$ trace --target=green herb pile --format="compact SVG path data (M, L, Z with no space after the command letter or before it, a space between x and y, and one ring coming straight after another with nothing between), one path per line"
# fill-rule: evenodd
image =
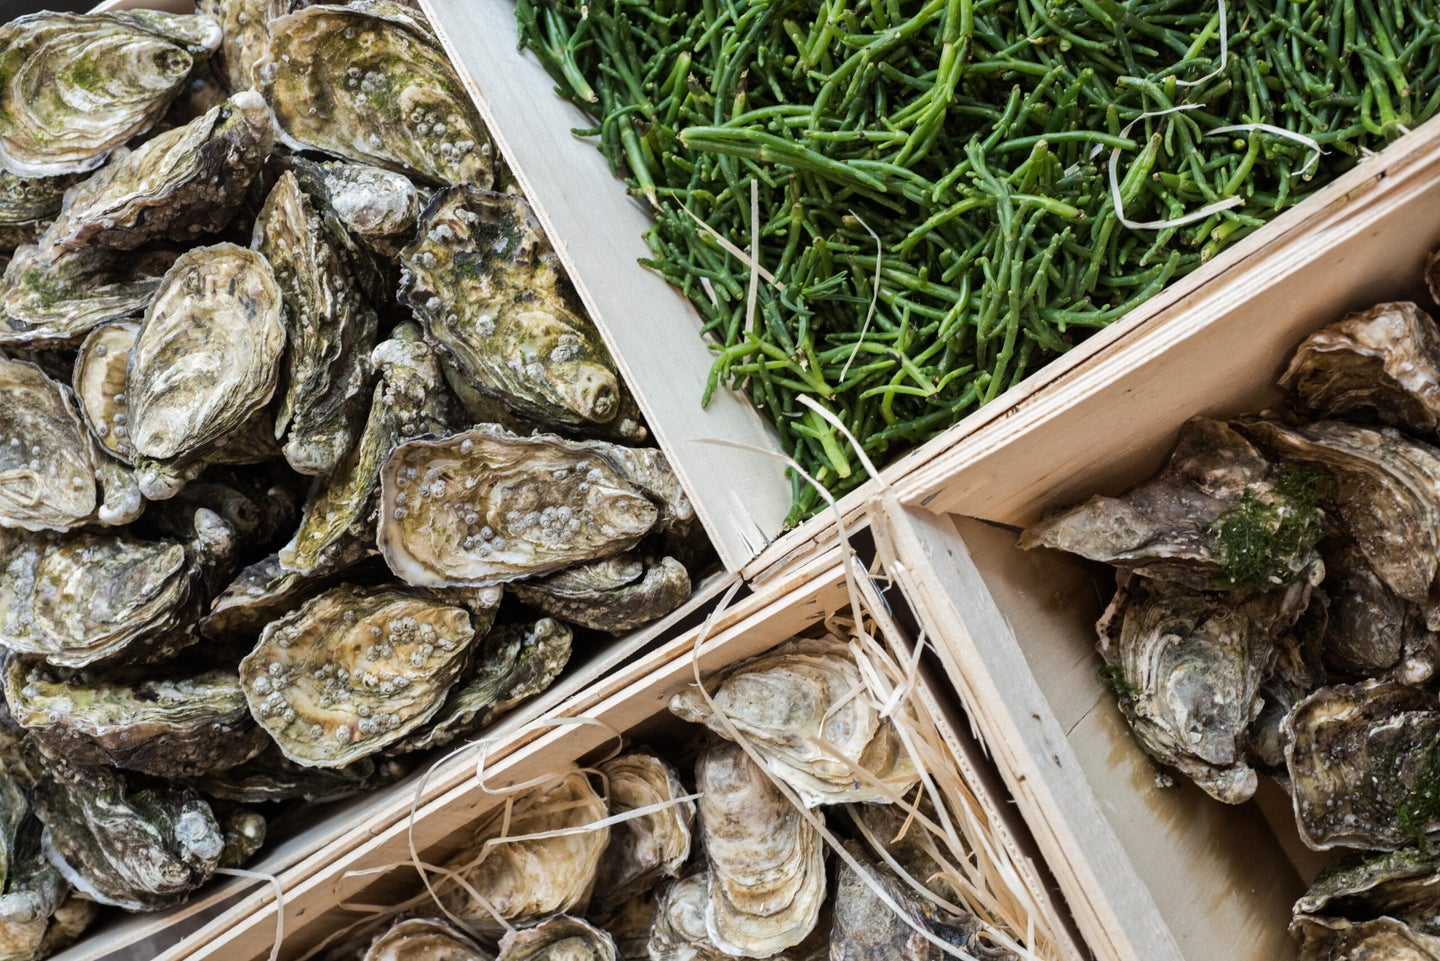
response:
M1186 0L933 0L929 2L517 1L522 33L568 96L598 118L595 133L616 171L655 206L651 265L683 290L704 316L718 353L705 399L721 384L742 389L775 421L786 450L837 495L865 479L842 437L795 398L806 393L832 409L877 460L932 437L1043 363L1108 324L1440 107L1440 11L1431 0L1245 0L1224 5ZM818 494L797 476L793 522L818 508Z

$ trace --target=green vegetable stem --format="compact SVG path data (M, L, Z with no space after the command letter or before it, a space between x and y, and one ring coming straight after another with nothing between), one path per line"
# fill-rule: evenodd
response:
M567 97L595 116L598 141L616 173L655 208L648 262L698 306L717 354L705 399L721 386L743 390L774 421L787 452L838 496L866 478L835 430L795 400L806 393L834 412L877 462L932 437L1302 199L1356 161L1440 110L1440 11L1431 0L1241 0L1201 3L1190 0L691 0L517 0L522 35ZM816 511L823 501L797 478L792 522Z

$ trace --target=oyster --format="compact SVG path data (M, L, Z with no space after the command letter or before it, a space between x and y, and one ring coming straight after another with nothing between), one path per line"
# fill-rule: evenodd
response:
M295 156L291 163L306 192L321 199L349 235L378 255L392 260L398 258L401 248L413 238L424 205L421 192L405 175L366 164L332 161L316 162Z
M656 894L653 890L633 897L619 906L615 912L605 916L603 926L615 942L619 961L650 961L648 946L652 926L656 920L657 900ZM703 915L700 928L703 932Z
M1432 318L1413 302L1389 302L1352 314L1315 332L1300 343L1279 383L1296 394L1301 406L1313 416L1385 423L1425 436L1440 434L1440 332Z
M369 414L357 445L344 457L333 474L317 483L304 507L299 529L278 555L283 568L303 574L320 574L346 567L374 550L380 467L386 457L403 439L446 430L452 413L435 354L419 339L419 329L410 323L398 326L390 339L378 345L372 355L381 380L374 388Z
M1349 916L1355 921L1381 915L1402 920L1416 930L1432 936L1440 936L1440 918L1435 911L1440 899L1440 861L1434 849L1404 848L1396 851L1377 854L1352 855L1322 871L1305 894L1295 904L1296 919L1306 916Z
M116 770L104 766L82 767L32 751L26 761L37 769L31 797L44 828L42 842L46 857L77 890L93 900L135 911L156 911L180 902L213 874L225 847L222 829L206 802L190 789L165 782L130 780Z
M280 291L268 262L258 254L229 243L194 249L178 258L146 313L131 352L127 376L128 428L135 455L166 463L199 456L237 434L270 399L275 389L278 366L285 344Z
M60 252L55 257L46 257L37 246L19 247L4 274L5 298L0 323L0 344L41 348L59 346L73 342L101 323L123 319L144 310L158 289L162 277L178 257L176 251L156 249L131 253L99 249Z
M328 474L354 445L365 418L373 370L370 355L375 346L377 316L357 290L340 247L292 174L286 171L275 183L255 224L253 246L273 267L285 304L286 329L283 391L275 421L276 439L285 438L284 453L292 468L303 474Z
M586 828L607 818L606 806L583 772L573 768L549 784L520 795L479 821L464 849L445 866L457 876L446 876L436 884L443 907L476 931L498 937L505 929L500 920L521 926L552 914L583 910L589 899L597 867L609 838L609 827ZM563 830L574 832L548 837L507 841L502 839Z
M710 942L706 922L709 905L709 876L706 870L667 883L661 887L649 938L647 959L686 961L724 961L734 956L725 954Z
M647 565L639 555L627 554L579 565L549 576L511 584L507 587L519 600L543 612L593 629L616 634L624 633L665 615L683 604L690 594L691 583L684 565L673 558L664 557Z
M1328 538L1321 546L1326 568L1325 587L1330 598L1328 625L1324 635L1324 656L1326 664L1340 673L1366 677L1394 670L1398 679L1420 684L1433 672L1434 633L1427 629L1422 611L1395 594L1378 576L1358 548L1345 537Z
M1248 799L1257 788L1257 777L1243 753L1244 734L1261 710L1260 688L1277 657L1277 638L1295 623L1308 601L1310 582L1248 599L1196 591L1121 573L1117 593L1097 625L1101 647L1122 709L1140 745L1156 760L1179 769L1215 799L1234 804ZM1312 577L1317 581L1322 570L1317 562Z
M707 930L713 944L724 952L749 957L768 957L802 942L817 924L826 892L824 850L818 832L737 745L713 738L698 763L696 775L702 840L709 863Z
M474 635L468 610L384 588L364 590L343 585L328 591L267 626L254 650L240 664L241 681L253 714L289 758L303 765L340 768L403 738L435 715L464 667Z
M1316 504L1320 479L1315 472L1273 467L1261 452L1230 425L1199 416L1186 422L1164 471L1118 498L1095 496L1080 506L1049 515L1025 531L1019 540L1021 548L1050 547L1130 569L1145 576L1182 583L1198 589L1267 588L1293 582L1315 559L1314 545L1325 533L1325 517Z
M19 785L8 770L0 774L0 958L32 960L41 957L40 946L45 940L51 917L61 907L69 892L69 887L59 873L45 858L41 848L41 825L34 816Z
M1371 681L1359 684L1322 687L1297 705L1286 719L1286 758L1298 828L1303 842L1318 850L1336 847L1399 848L1421 835L1440 830L1440 708L1431 692L1389 681Z
M468 676L461 676L430 723L395 748L395 752L430 749L477 731L514 706L548 689L568 661L571 652L572 632L565 624L545 618L531 624L509 624L495 627L487 634Z
M1392 429L1372 429L1334 421L1322 421L1303 427L1290 427L1268 420L1247 417L1239 422L1246 434L1278 455L1322 468L1333 475L1333 490L1326 498L1326 506L1369 563L1377 576L1395 593L1409 601L1425 605L1440 572L1440 450L1403 436Z
M88 334L76 354L72 377L73 390L82 416L92 435L105 452L123 464L129 464L132 452L127 425L129 414L126 391L126 382L129 352L139 331L139 322L123 321L99 325Z
M264 816L255 811L243 808L233 808L220 819L224 838L224 847L219 863L219 867L240 867L249 862L263 845L267 834L268 826ZM214 805L215 814L221 815L225 805Z
M670 710L687 721L704 724L723 737L727 730L716 714L721 714L750 740L766 769L794 790L806 805L887 800L915 785L919 774L900 741L893 722L881 716L881 706L867 692L862 674L846 642L832 634L822 638L797 638L741 664L709 685L714 708L692 687L671 699Z
M66 191L61 211L39 241L43 252L96 246L133 249L160 238L185 241L225 228L234 217L250 183L269 156L272 134L264 102L253 91L239 94L190 123L154 137L132 151L118 152L104 168Z
M676 877L690 854L694 816L694 801L685 800L685 791L675 770L653 753L626 753L598 766L608 785L609 809L613 815L666 803L671 806L612 826L610 841L598 869L596 905L600 910L614 908L644 892L663 877Z
M216 641L253 640L268 623L296 609L304 602L333 584L335 577L311 577L286 570L280 565L278 555L273 554L248 566L212 601L209 611L199 622L200 634Z
M61 206L64 191L79 179L81 175L72 175L53 177L25 177L16 175L0 168L0 253L8 253L21 246L35 243Z
M911 961L940 961L953 955L935 941L966 952L962 956L981 961L1018 961L1020 956L1008 947L994 943L994 934L973 915L962 918L948 917L928 901L922 900L890 873L876 868L853 842L846 845L854 861L847 861L839 868L828 958L832 961L890 961L901 957ZM901 909L898 915L892 905Z
M414 918L400 921L390 927L370 944L360 961L494 961L493 956L482 949L463 933L441 920L425 918Z
M399 296L420 318L428 339L440 346L475 387L500 399L521 414L544 423L571 428L604 429L616 421L625 391L613 362L593 325L573 305L573 298L564 287L558 260L523 198L462 185L438 192L426 209L415 238L400 254L404 269Z
M223 38L211 61L211 65L231 93L250 89L253 83L252 74L253 66L264 54L269 38L267 26L274 4L273 0L196 0L197 11L211 17L223 26Z
M547 919L534 927L507 932L500 940L497 961L617 961L617 948L610 934L580 919L561 914Z
M171 669L129 668L74 673L55 670L36 658L11 657L3 668L4 695L16 720L33 733L42 748L75 764L106 764L163 777L189 777L233 766L256 756L269 741L253 722L235 672L217 668L195 674Z
M202 509L195 514L195 536L187 543L142 541L125 534L82 534L26 538L13 543L3 558L4 573L0 580L0 645L19 652L42 656L52 664L75 668L118 661L154 663L195 642L191 629L205 602L204 586L212 571L229 563L235 547L231 529L214 513Z
M407 8L387 2L350 5L316 5L270 21L267 54L253 67L257 85L274 112L280 137L292 148L320 150L342 158L389 168L436 184L473 183L491 186L493 147L468 94L428 28Z
M96 471L104 455L95 448L76 410L71 389L51 379L34 364L0 358L0 526L30 530L67 530L94 521L101 506Z
M299 765L285 757L273 743L253 759L214 775L197 780L194 785L210 797L245 804L258 804L290 800L329 801L375 790L396 782L408 772L407 766L399 760L365 758L341 768L318 768Z
M1303 943L1298 961L1431 961L1440 955L1440 939L1416 932L1402 922L1386 917L1356 922L1340 919L1318 918L1306 916L1296 919L1290 931Z
M518 437L490 424L442 439L410 441L395 448L382 466L378 545L391 570L408 583L425 586L495 584L541 574L633 548L656 525L661 513L644 490L633 483L604 449L610 445L577 443L552 435Z
M221 44L221 25L206 16L183 16L149 11L83 15L44 13L18 18L0 28L0 166L15 174L36 177L87 171L99 166L111 151L150 128L180 91L198 60L202 61Z

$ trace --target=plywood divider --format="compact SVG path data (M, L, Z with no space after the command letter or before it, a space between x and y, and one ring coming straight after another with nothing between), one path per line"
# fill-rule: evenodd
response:
M1083 771L982 578L948 518L906 508L889 498L877 502L875 534L885 568L900 586L942 662L971 721L979 731L1060 886L1084 938L1103 961L1180 961L1184 958L1116 834L1102 816Z

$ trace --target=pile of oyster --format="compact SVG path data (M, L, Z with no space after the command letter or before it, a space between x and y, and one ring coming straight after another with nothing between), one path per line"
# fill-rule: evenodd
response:
M693 781L653 750L630 750L587 771L571 766L545 785L519 794L481 821L435 879L435 894L450 923L420 914L394 922L366 944L363 936L327 956L348 961L719 961L769 957L791 961L940 961L946 957L1015 961L1021 956L965 905L969 899L922 822L888 801L913 789L920 777L893 723L864 689L860 669L845 639L828 635L796 638L672 699L671 712L709 728L704 737L669 754L687 760ZM844 857L830 858L818 825L843 839Z
M1276 778L1291 794L1299 837L1315 850L1350 849L1296 905L1292 930L1306 960L1440 957L1440 620L1440 326L1414 302L1388 302L1345 317L1304 339L1281 377L1290 408L1223 422L1199 417L1186 424L1168 464L1158 475L1120 497L1099 497L1046 518L1023 534L1021 546L1059 548L1118 567L1118 590L1098 625L1104 670L1138 741L1155 760L1184 774L1221 802L1240 803L1254 795L1260 774ZM1439 254L1428 265L1430 288L1440 302Z
M422 14L388 0L310 6L284 0L200 0L200 13L34 14L0 28L0 582L4 739L0 760L0 957L39 958L79 932L96 902L149 911L178 903L222 866L242 863L264 840L266 802L334 797L395 779L411 753L465 737L552 682L566 663L576 630L621 633L678 607L690 593L687 565L705 559L693 511L661 452L650 447L636 407Z

